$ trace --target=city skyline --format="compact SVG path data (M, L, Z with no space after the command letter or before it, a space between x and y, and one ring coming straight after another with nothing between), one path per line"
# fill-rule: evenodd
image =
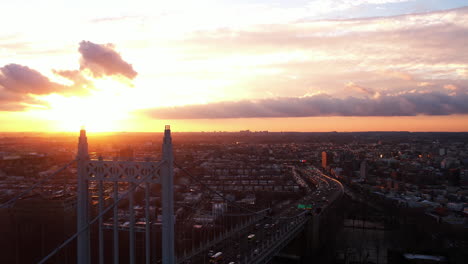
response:
M419 259L433 259L441 263L464 263L466 259L466 236L468 187L468 142L467 133L274 133L179 133L172 136L169 127L165 127L164 136L151 133L122 133L107 137L90 136L83 129L77 141L77 133L67 135L42 137L18 135L0 137L0 197L1 245L6 250L2 260L8 263L44 263L48 261L91 263L82 257L88 255L92 262L99 262L172 263L227 263L234 262L257 263L263 259L266 264L285 263L284 251L297 260L291 263L345 263L348 258L357 263L401 263L404 258L410 263L418 263ZM173 189L174 225L164 223L164 204L168 197L163 194ZM172 244L177 261L168 261L161 252ZM163 237L167 226L174 226L174 242L167 242ZM164 166L174 166L174 176L164 177ZM174 179L173 187L165 189L164 179ZM100 244L88 251L86 244ZM91 217L87 220L81 217L87 214ZM81 232L81 226L90 232Z
M49 1L39 3L25 1L2 4L5 14L0 21L9 25L0 36L0 131L76 131L84 124L89 131L153 131L165 124L171 124L175 131L237 131L247 129L254 131L468 131L468 65L467 61L468 9L464 1L378 0L275 1L252 1L155 2L141 1L130 5L124 1L65 3Z

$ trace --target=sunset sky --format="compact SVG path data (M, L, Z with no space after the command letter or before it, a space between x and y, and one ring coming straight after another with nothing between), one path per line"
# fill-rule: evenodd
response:
M83 124L91 131L160 131L169 123L174 131L236 131L240 130L303 131L468 131L468 5L466 0L218 0L181 1L177 0L99 1L20 0L1 3L0 62L0 131L78 131Z

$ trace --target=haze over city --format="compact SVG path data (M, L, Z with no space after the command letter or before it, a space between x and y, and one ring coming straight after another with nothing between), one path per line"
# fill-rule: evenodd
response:
M90 131L156 131L165 124L171 124L174 131L238 131L242 129L280 131L468 131L468 8L465 0L365 0L275 1L253 0L229 1L90 1L68 2L51 1L9 1L1 4L0 63L0 131L78 131L82 124Z

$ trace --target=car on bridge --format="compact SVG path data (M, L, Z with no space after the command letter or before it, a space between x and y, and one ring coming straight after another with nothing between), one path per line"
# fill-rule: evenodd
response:
M210 262L211 263L221 263L223 257L223 253L222 252L218 252L212 256L211 255Z

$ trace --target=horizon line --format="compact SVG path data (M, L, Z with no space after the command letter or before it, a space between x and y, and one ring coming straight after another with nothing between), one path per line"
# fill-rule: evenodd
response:
M340 131L336 130L326 131L277 131L261 130L255 131L246 129L248 130L225 131L217 130L209 131L171 131L171 133L262 133L266 132L271 133L403 133L401 132L410 133L468 133L468 131L421 131L399 130L373 130L351 131ZM79 133L79 130L75 131L0 131L0 134L17 133L51 133ZM86 130L87 133L99 134L100 133L154 133L164 133L164 131L92 131Z

